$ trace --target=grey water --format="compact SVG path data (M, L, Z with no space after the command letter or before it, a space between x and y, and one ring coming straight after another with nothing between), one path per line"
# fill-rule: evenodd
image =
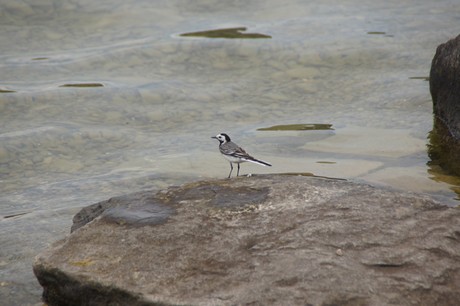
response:
M33 257L69 232L73 215L83 207L114 196L141 190L156 190L194 180L226 178L230 166L218 153L217 142L209 137L225 131L252 155L272 163L272 168L243 164L241 173L303 173L349 179L406 191L429 194L444 204L455 205L460 191L460 180L428 165L427 137L433 126L432 105L427 79L436 46L460 34L460 7L457 0L428 1L424 0L373 1L369 0L287 1L188 1L106 0L101 1L67 0L5 0L0 3L0 298L4 305L40 305L41 288L32 274ZM231 28L247 28L241 33L257 33L261 37L213 38L180 34ZM331 124L332 129L275 131L258 129L289 124Z

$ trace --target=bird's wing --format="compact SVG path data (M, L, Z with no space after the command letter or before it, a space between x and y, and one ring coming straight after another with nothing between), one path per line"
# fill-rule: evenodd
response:
M239 147L234 150L233 155L243 158L251 158L253 157L249 155L245 150L240 147Z
M230 143L230 142L221 146L220 148L223 154L232 155L236 157L243 158L252 158L246 151L234 143Z
M243 149L234 143L231 142L223 144L220 148L221 152L226 155L232 156L236 158L239 158L243 160L255 163L266 166L271 166L271 164L267 162L260 160L257 159L250 155Z

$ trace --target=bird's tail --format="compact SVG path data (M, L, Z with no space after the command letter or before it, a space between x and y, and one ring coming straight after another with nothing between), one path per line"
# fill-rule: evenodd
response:
M252 158L247 158L245 159L246 161L254 163L265 166L273 166L269 163L261 160L256 159L251 157Z

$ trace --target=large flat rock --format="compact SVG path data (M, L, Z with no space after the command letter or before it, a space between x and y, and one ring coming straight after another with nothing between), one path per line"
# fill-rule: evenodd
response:
M113 199L91 206L76 217L77 226L67 238L56 243L36 258L33 270L44 289L44 298L49 305L312 305L457 305L460 300L460 210L440 205L427 197L379 189L345 181L299 176L267 175L253 177L199 182L172 188L158 193L144 192Z

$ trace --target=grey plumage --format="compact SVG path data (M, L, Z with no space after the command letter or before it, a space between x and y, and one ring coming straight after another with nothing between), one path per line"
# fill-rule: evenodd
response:
M219 149L222 155L228 160L229 160L231 169L228 178L230 178L233 170L233 163L238 164L237 175L239 177L240 163L245 162L250 162L265 166L271 166L271 164L267 162L257 159L248 154L247 152L232 141L228 135L224 133L221 133L217 135L212 137L210 137L219 140Z

